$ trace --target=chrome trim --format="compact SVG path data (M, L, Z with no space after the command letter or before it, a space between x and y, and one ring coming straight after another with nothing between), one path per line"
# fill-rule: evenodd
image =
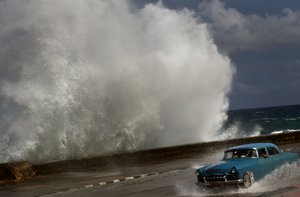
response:
M228 176L227 172L225 175L213 175L203 176L204 183L205 182L217 182L219 181L222 182L220 181L225 182L229 181L227 179L227 174Z
M230 185L237 185L243 182L243 179L239 179L237 180L227 180L226 182L224 181L207 182L201 183L203 182L197 182L197 185L202 186L215 186Z

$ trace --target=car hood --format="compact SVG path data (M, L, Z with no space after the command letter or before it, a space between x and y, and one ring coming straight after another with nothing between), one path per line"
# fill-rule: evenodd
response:
M249 162L253 161L253 158L237 158L235 159L223 160L215 164L210 165L200 168L201 173L208 175L212 174L216 175L217 174L222 174L229 173L233 167L237 168L237 169L242 165L249 164Z

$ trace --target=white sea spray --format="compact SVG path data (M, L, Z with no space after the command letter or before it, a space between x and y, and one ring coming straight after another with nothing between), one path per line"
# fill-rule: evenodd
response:
M228 57L219 53L205 23L200 22L190 10L169 10L160 3L147 5L141 9L134 8L128 1L106 0L101 1L95 0L80 1L66 0L32 0L28 1L16 0L0 1L0 46L0 99L1 103L0 114L1 123L0 162L15 160L28 160L34 162L91 156L118 151L131 150L197 142L214 139L226 118L226 111L228 107L227 94L229 90L233 72L232 66Z

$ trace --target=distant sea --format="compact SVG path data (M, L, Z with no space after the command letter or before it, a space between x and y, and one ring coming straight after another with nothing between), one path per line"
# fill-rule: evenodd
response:
M290 106L284 106L261 108L245 109L237 110L233 110L228 112L228 119L225 124L224 129L228 131L232 130L236 130L240 136L248 136L254 133L257 135L275 134L276 133L291 132L296 130L300 130L300 105L292 105Z

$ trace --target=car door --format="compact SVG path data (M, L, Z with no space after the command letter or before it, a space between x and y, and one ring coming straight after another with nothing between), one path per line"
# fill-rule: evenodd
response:
M258 149L257 149L259 157L259 162L260 174L255 178L259 179L261 178L272 171L273 167L272 163L272 159L269 155L266 149L267 148L260 148Z
M283 165L282 160L280 157L280 153L279 152L276 148L272 147L267 147L267 151L272 165L272 170L274 170L282 165Z

